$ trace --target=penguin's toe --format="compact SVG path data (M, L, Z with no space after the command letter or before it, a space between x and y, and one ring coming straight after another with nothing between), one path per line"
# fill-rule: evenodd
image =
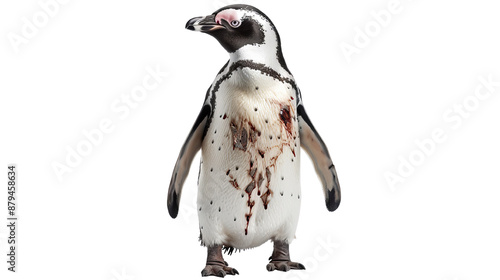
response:
M278 270L282 271L286 271L285 272L290 270L290 268L287 264L287 263L284 262L278 265Z
M240 273L237 270L226 265L217 265L211 264L213 265L208 265L203 269L201 273L202 277L210 276L214 276L223 278L227 275L236 275ZM227 264L227 262L224 263Z
M239 273L236 269L229 267L225 267L228 269L226 270L228 274L233 275L239 275Z
M286 272L292 269L297 270L305 270L305 266L300 263L289 261L272 261L268 264L267 264L266 268L268 271L272 271L276 270Z
M210 276L211 274L211 268L210 266L206 266L201 272L202 277Z
M222 269L219 269L216 273L217 276L220 277L224 277L226 276L226 272Z
M268 271L272 271L276 269L276 265L275 267L274 263L270 263L268 264L267 264L266 268Z
M305 266L304 265L300 263L296 263L297 265L297 269L301 270L305 270Z

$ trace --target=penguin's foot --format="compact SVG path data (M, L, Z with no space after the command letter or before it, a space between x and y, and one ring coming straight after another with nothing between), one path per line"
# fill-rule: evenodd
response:
M267 271L272 271L276 270L285 272L293 269L303 270L306 268L300 263L290 261L289 244L284 241L274 241L274 248L273 253L270 258L270 263L266 267Z
M267 264L266 268L268 271L272 271L276 270L285 272L291 270L289 269L305 270L305 266L300 263L296 262L288 261L276 261L274 260Z
M213 246L206 248L208 249L207 260L205 268L203 269L201 273L203 277L208 276L224 277L227 275L235 275L239 274L237 270L233 268L229 267L227 262L225 262L222 256L222 244L217 246Z
M202 271L201 273L203 277L207 276L211 276L224 277L227 275L236 275L240 273L235 269L228 266L226 261L224 264L222 264L218 262L207 262L207 263L205 267Z

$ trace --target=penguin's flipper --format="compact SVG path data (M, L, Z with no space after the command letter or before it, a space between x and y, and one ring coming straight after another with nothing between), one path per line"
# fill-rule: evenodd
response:
M325 144L311 122L302 104L300 104L297 108L299 124L300 126L300 137L301 147L304 148L312 160L317 174L323 185L327 209L330 211L335 211L339 206L341 199L340 187L335 167L331 159L327 148Z
M172 218L176 218L179 210L179 203L183 185L185 180L188 175L191 164L193 159L201 147L206 125L211 112L211 108L210 105L204 105L199 114L180 152L175 166L173 172L169 187L168 193L167 204L169 213Z

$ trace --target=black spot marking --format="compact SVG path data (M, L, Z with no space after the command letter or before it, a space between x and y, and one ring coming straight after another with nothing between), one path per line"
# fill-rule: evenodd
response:
M273 138L273 136L269 136L270 140L274 139Z
M261 150L258 150L258 152L262 159L263 157L264 159L265 153L265 152Z
M220 152L221 148L220 145L218 149Z
M228 171L227 169L226 176L229 175L230 171L230 168Z
M258 110L258 108L254 108L254 111L257 112Z
M237 220L235 216L234 219L235 222Z
M282 175L281 180L284 180L284 177Z
M218 211L221 212L221 207L220 208L219 206Z
M238 172L239 168L237 165L235 168Z
M200 207L199 210L200 212L202 209L202 207Z
M255 90L259 90L259 87L255 87Z
M280 192L280 195L283 196L285 194L282 192Z
M210 205L214 204L213 203L213 201L210 201Z
M211 167L210 172L213 172L213 168L212 169Z

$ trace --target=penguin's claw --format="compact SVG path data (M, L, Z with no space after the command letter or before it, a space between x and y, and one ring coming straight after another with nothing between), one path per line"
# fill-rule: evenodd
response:
M203 277L210 276L214 276L223 278L227 275L236 275L240 273L235 269L228 266L227 266L227 262L225 262L226 265L213 265L215 264L209 265L207 264L205 268L203 269L201 273Z
M289 261L272 261L268 264L267 264L266 268L268 271L272 271L276 270L285 272L290 270L291 269L301 270L305 270L305 266L300 263Z

